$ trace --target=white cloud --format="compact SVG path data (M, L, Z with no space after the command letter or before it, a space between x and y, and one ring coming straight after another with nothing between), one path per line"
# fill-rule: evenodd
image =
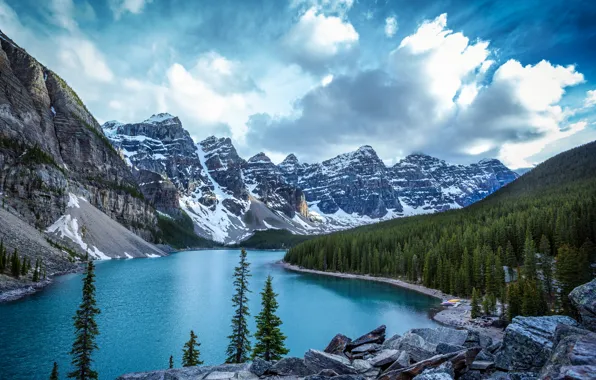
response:
M517 60L510 60L498 68L493 77L493 85L498 85L505 83L514 89L514 93L518 101L530 110L535 111L544 111L551 105L560 101L565 91L565 87L572 86L581 83L584 79L582 74L577 72L574 66L554 66L550 63L544 60L535 65L530 65L522 66Z
M385 25L384 29L385 35L389 38L393 37L396 33L398 28L397 20L395 16L390 16L392 17L387 17L385 20Z
M200 55L195 66L191 70L192 74L208 84L216 91L222 93L246 92L257 90L257 86L249 75L247 74L248 70L242 66L240 62L234 61L227 58L214 51L211 51Z
M90 39L81 32L73 16L74 8L72 0L52 0L45 9L48 13L48 19L52 19L55 25L60 28L54 35L54 40L58 46L41 42L39 35L22 24L18 16L11 7L7 5L4 1L0 0L0 22L3 30L18 43L27 48L31 54L57 72L68 81L70 85L82 94L96 94L96 82L109 82L114 79L114 75L110 68L104 55Z
M596 90L591 90L587 91L585 100L584 101L584 107L589 107L596 106Z
M323 67L342 52L348 51L359 41L359 35L350 22L340 16L329 16L324 13L317 7L312 7L302 14L298 21L289 31L283 39L283 42L287 49L289 55L305 68L314 69Z
M583 82L583 75L577 72L573 66L561 66L542 61L534 65L523 66L515 60L509 60L497 69L490 85L483 89L467 109L459 114L457 120L466 131L483 128L493 133L493 146L498 152L499 157L507 164L515 168L532 166L527 159L540 152L545 146L558 140L567 137L584 129L586 125L584 121L569 123L568 118L576 111L562 108L559 104L567 87L574 86ZM475 145L476 139L470 138L470 143Z
M348 75L335 75L331 82L313 89L296 103L292 114L286 117L278 115L254 115L249 123L248 142L275 151L283 152L294 151L309 161L324 159L339 153L347 146L371 144L385 161L394 158L396 151L422 151L455 161L466 161L495 156L514 168L529 166L529 159L548 145L585 129L587 122L568 120L577 111L560 105L567 88L583 82L583 75L572 66L555 65L545 61L523 67L517 60L510 60L500 65L490 58L492 54L487 41L471 41L461 32L453 32L447 28L447 15L443 14L435 19L426 21L411 35L404 38L391 54L387 68L370 70ZM489 69L494 66L495 72L489 77Z
M489 55L488 42L482 41L476 41L473 45L461 32L455 33L446 28L447 22L447 15L443 14L431 21L426 21L420 26L415 34L405 37L401 42L398 48L391 53L393 66L390 68L401 81L409 77L416 81L415 85L429 97L434 99L432 106L432 116L440 120L444 118L454 110L454 98L463 85L461 104L469 103L474 96L475 80L475 73L485 64Z
M326 12L338 13L343 15L351 9L354 3L354 0L290 0L290 8L310 8L315 7L322 10Z
M58 42L59 46L57 50L57 55L60 63L61 71L71 70L78 73L84 73L90 79L101 82L110 82L114 79L114 75L109 67L105 58L103 55L92 42L77 33L76 35L66 35L58 38Z
M152 3L154 0L110 0L109 4L112 11L116 20L118 20L124 13L129 12L133 14L140 14L143 10L146 5Z
M326 86L330 84L331 83L333 79L333 75L332 74L328 74L322 78L321 83L322 86Z
M73 17L74 7L72 0L52 0L49 5L53 16L49 19L57 25L71 32L77 31L78 27L76 22Z

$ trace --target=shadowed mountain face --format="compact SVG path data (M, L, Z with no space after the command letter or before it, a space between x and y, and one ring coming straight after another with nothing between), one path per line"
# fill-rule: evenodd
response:
M0 189L8 203L26 220L40 229L47 227L64 214L67 205L69 192L74 192L83 196L95 207L147 240L151 240L156 226L156 219L153 208L143 200L131 171L103 134L100 126L77 95L58 75L42 65L0 31L0 147Z
M202 236L226 243L237 242L249 236L256 230L281 228L302 234L323 233L402 216L436 212L466 206L484 197L518 177L497 160L486 160L467 166L449 164L436 158L420 154L410 155L392 167L387 167L370 146L364 146L356 150L316 164L302 164L293 153L277 166L266 154L260 153L246 160L240 157L229 138L209 137L196 145L177 117L167 114L158 114L140 123L124 124L114 121L104 124L103 129L115 148L120 151L139 178L149 178L148 172L155 174L153 179L139 180L139 185L147 198L151 199L158 210L173 215L183 210L194 220L196 232ZM170 190L176 188L176 195Z
M115 148L120 151L139 178L141 174L147 181L139 180L139 185L146 197L150 198L157 209L174 216L184 211L190 216L199 235L221 242L229 243L239 241L251 235L253 231L274 228L284 228L296 233L304 234L310 231L323 232L324 230L308 219L307 207L302 191L286 182L278 168L262 153L246 161L240 157L229 138L210 137L196 144L181 124L178 118L168 114L158 114L140 123L124 124L112 121L104 124L103 129ZM164 194L172 186L176 188L176 195L169 190Z
M439 159L421 154L411 154L392 167L386 167L370 146L364 146L354 152L347 153L317 164L300 164L294 155L289 155L279 166L286 180L304 191L306 199L311 209L330 219L338 219L343 216L344 220L357 219L390 219L394 217L430 213L467 206L483 198L516 179L518 175L510 170L497 160L484 160L476 164L468 165L453 165Z

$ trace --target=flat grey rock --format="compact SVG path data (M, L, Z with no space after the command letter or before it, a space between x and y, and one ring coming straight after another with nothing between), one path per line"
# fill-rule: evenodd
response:
M381 348L381 344L372 343L368 343L370 344L365 344L354 348L350 351L354 354L359 353L375 352L377 351Z
M251 364L248 370L258 376L261 376L274 364L272 363L259 358L255 358Z
M476 370L485 371L494 368L495 363L492 361L479 360L475 360L470 366L469 368L472 370Z
M267 373L276 375L285 376L302 376L300 377L311 375L317 372L307 367L304 360L302 358L290 357L286 357L288 358L283 358L271 366L267 371Z
M590 282L576 288L569 294L569 298L573 304L578 310L581 322L586 328L596 333L596 278Z
M305 364L313 373L317 373L324 369L331 369L340 375L349 374L357 374L356 369L351 365L349 360L342 356L331 354L316 350L311 349L305 354L304 361Z
M539 371L549 358L552 352L556 327L560 324L571 326L579 326L576 321L566 316L546 316L544 317L515 317L510 325L507 327L501 348L496 352L495 363L497 368L509 371L525 371L534 372Z
M390 349L388 350L384 350L380 351L377 355L370 359L369 360L372 366L377 367L381 367L389 365L396 361L399 357L401 355L402 351Z
M341 355L344 351L346 349L346 345L351 342L350 338L342 334L337 334L331 341L328 345L324 350L324 352L332 354Z

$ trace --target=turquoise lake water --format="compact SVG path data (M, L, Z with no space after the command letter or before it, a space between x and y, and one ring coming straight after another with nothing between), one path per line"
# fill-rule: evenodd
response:
M224 361L232 309L231 305L233 268L238 262L238 250L206 250L176 253L164 258L152 259L118 260L98 262L96 272L97 302L102 311L98 319L100 333L94 367L99 371L100 379L113 379L124 373L167 368L169 356L173 354L176 366L180 366L183 343L188 340L190 329L194 330L201 343L201 359L207 364L219 364ZM354 338L382 324L387 324L388 334L402 333L411 328L436 325L429 317L429 310L438 305L439 300L415 292L384 284L361 280L353 280L290 272L273 263L283 258L284 253L276 251L248 251L248 258L251 263L250 293L251 331L255 332L254 319L260 308L260 291L268 274L273 276L274 290L278 293L279 315L284 323L282 327L291 356L301 356L310 348L322 349L337 332ZM82 273L57 277L53 284L41 292L17 301L0 304L0 379L48 379L54 362L58 362L61 379L70 369L70 350L73 338L72 318L80 301Z

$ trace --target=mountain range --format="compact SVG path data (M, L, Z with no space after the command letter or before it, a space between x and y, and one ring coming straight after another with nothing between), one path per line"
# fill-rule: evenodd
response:
M0 32L0 117L0 223L11 228L0 229L0 239L9 250L17 249L30 259L42 258L50 273L72 269L71 262L87 255L98 259L159 256L166 253L155 244L179 248L187 246L240 243L260 230L301 235L317 235L404 216L435 212L464 207L485 197L518 177L497 160L486 160L470 165L452 165L424 154L412 154L392 166L387 166L369 145L319 163L304 163L291 153L278 165L262 152L246 159L239 155L231 139L213 136L196 143L177 117L162 112L138 123L108 122L101 126L74 90L57 74L39 62L4 34Z
M493 158L470 165L453 165L439 159L422 154L412 154L390 167L386 166L371 146L365 145L354 151L315 164L301 163L294 154L289 154L278 166L262 151L246 160L240 157L230 139L211 136L196 144L178 118L166 113L159 113L142 122L125 124L115 121L106 122L102 127L105 134L131 168L143 193L160 212L175 217L184 211L193 220L196 234L223 243L236 243L250 236L255 230L286 229L297 234L319 234L404 216L438 212L467 206L483 198L516 179L518 175Z

